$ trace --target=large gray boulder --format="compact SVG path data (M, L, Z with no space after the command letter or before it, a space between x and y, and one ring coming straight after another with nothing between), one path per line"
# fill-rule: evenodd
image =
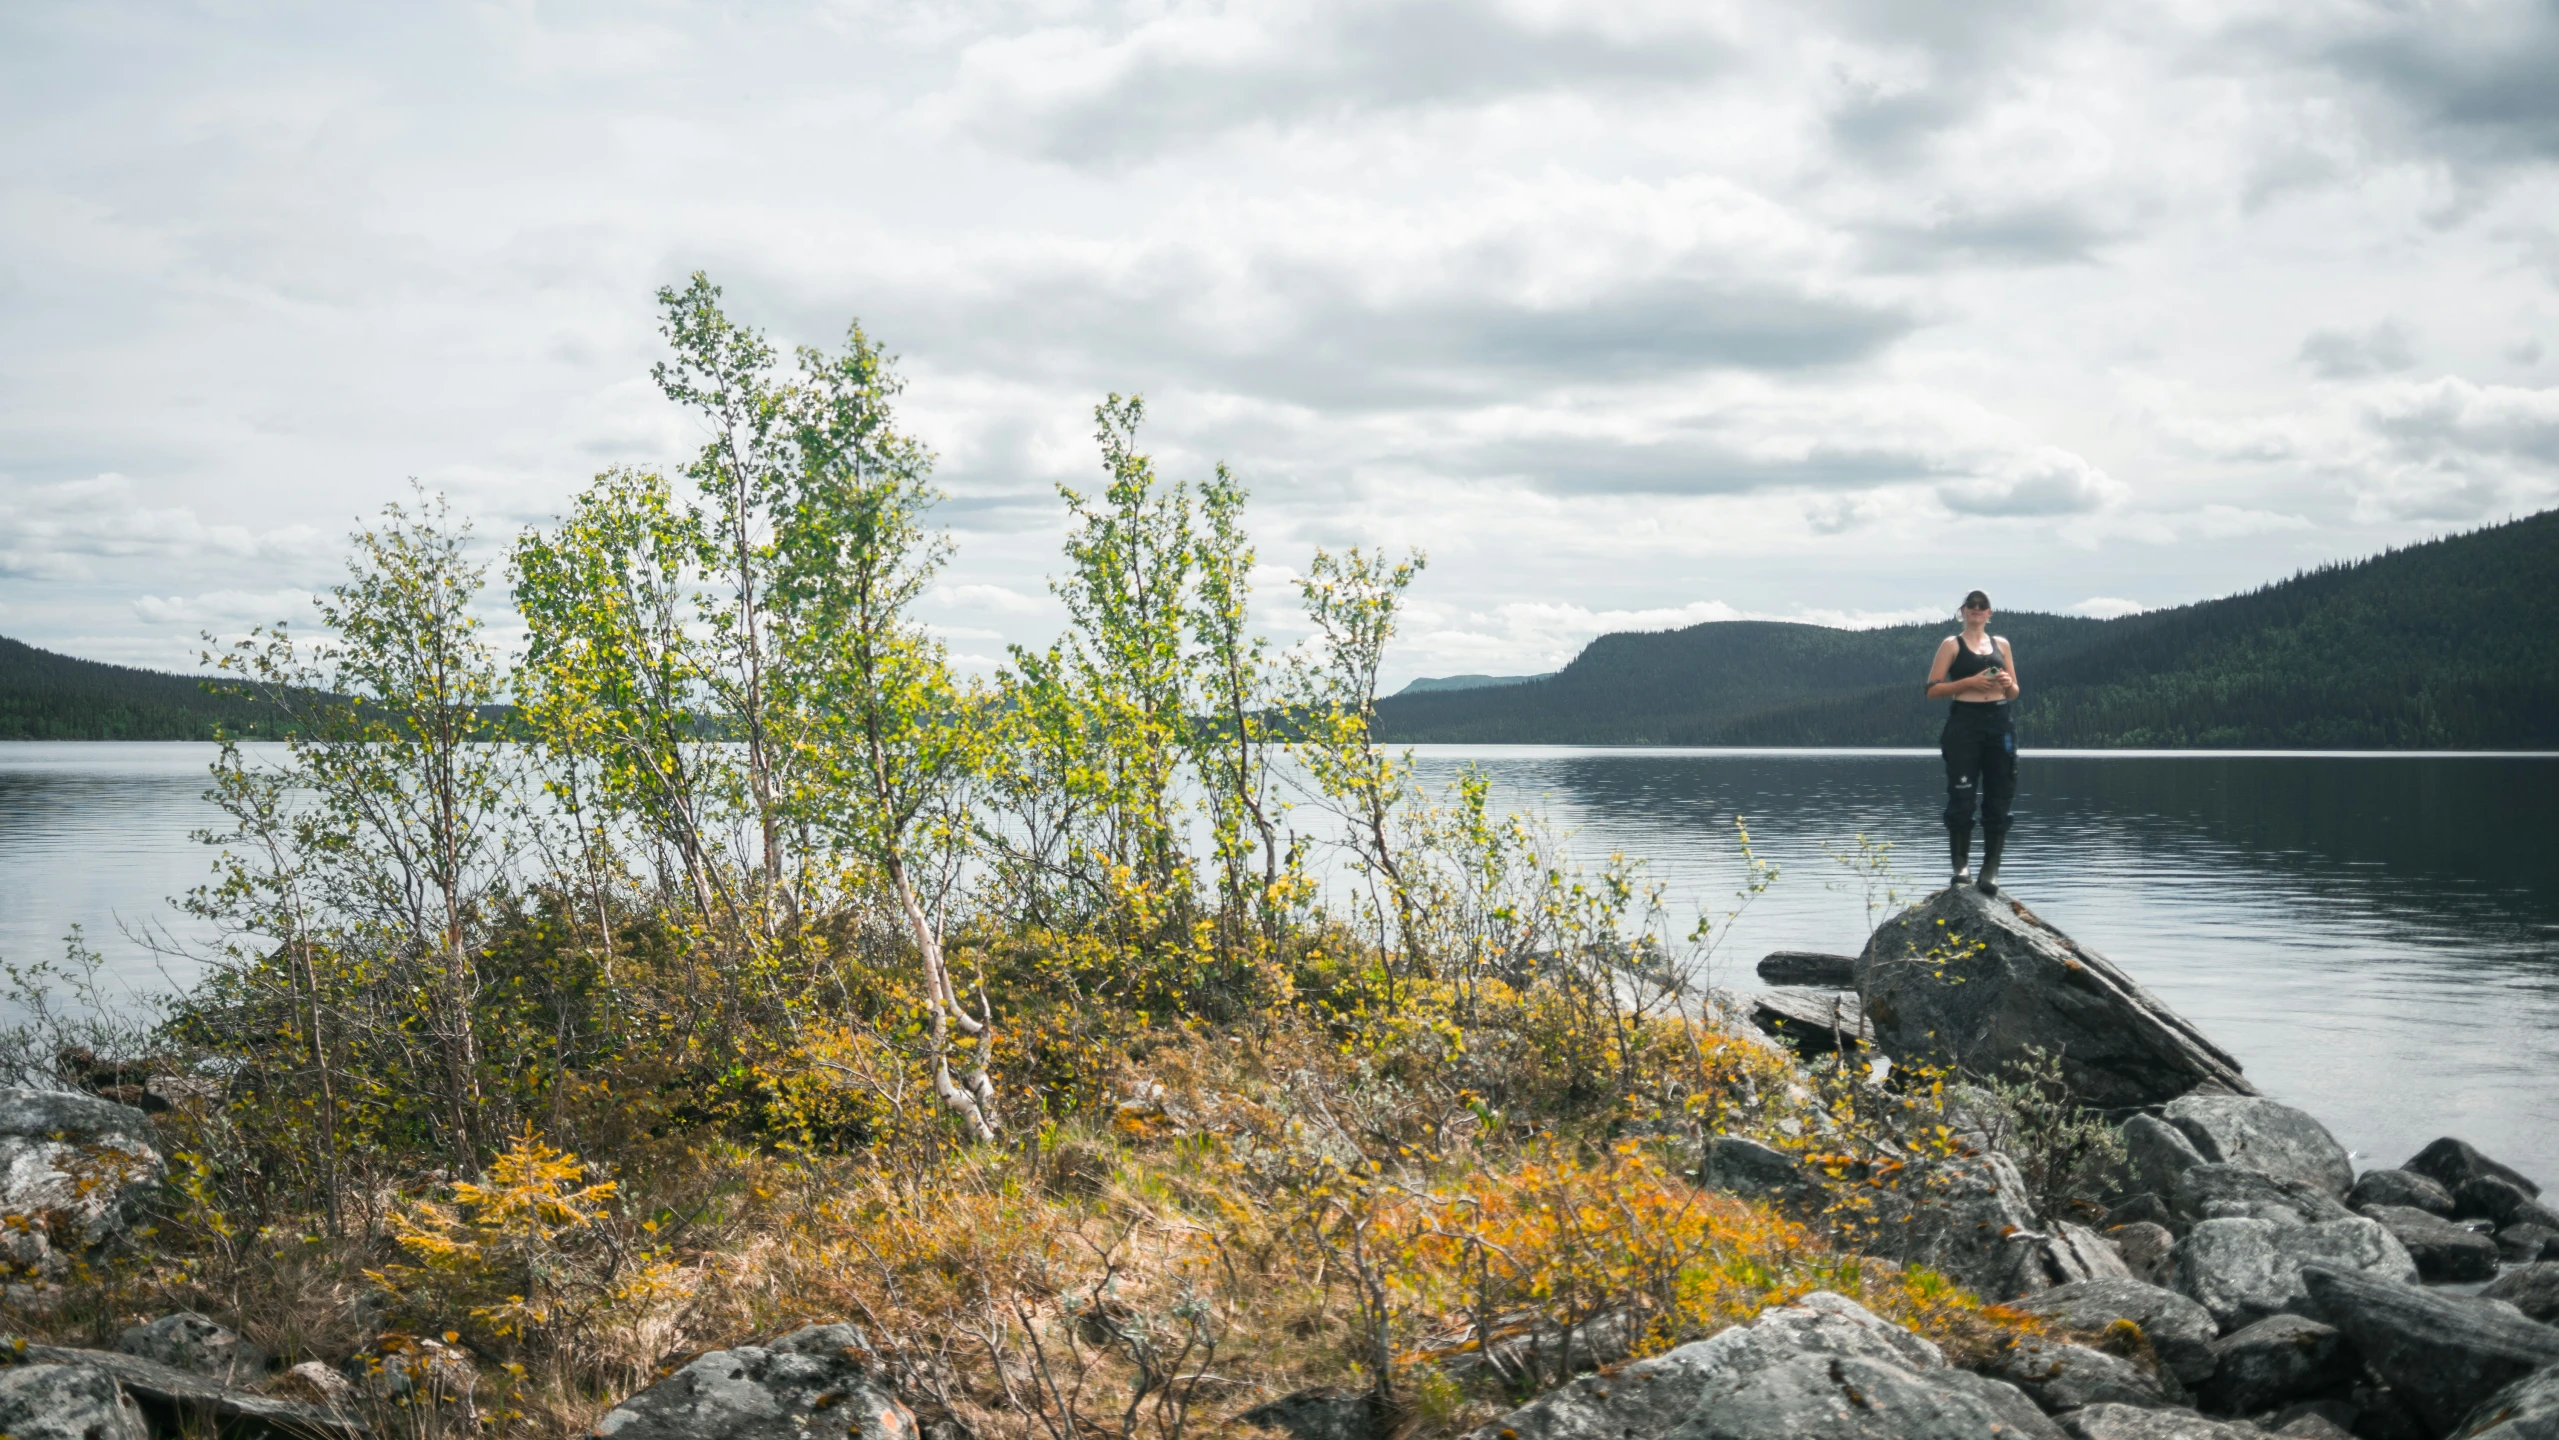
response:
M2493 1176L2477 1176L2461 1183L2454 1191L2456 1217L2490 1219L2499 1227L2530 1225L2546 1230L2559 1230L2559 1209L2541 1201L2505 1179Z
M1832 990L1853 989L1857 982L1858 957L1825 953L1781 950L1769 953L1758 964L1755 971L1762 982L1774 986L1809 987Z
M2158 1105L2206 1086L2238 1094L2255 1093L2237 1062L2108 960L2035 917L2020 904L1966 887L1950 887L1883 923L1860 956L1859 982L1877 1044L1898 1064L1936 1064L1994 1076L2037 1051L2059 1056L2063 1078L2083 1104L2108 1111Z
M2508 1265L2529 1266L2545 1259L2559 1260L2559 1231L2528 1223L2516 1223L2499 1228L2494 1236L2502 1261Z
M2396 1169L2376 1169L2366 1172L2358 1178L2346 1197L2349 1207L2360 1210L2367 1206L2385 1205L2416 1209L2441 1217L2453 1215L2454 1203L2450 1190L2431 1178L2411 1171Z
M2304 1265L2323 1265L2372 1275L2386 1282L2412 1283L2418 1278L2414 1263L2388 1231L2368 1218L2353 1217L2308 1225L2247 1218L2212 1219L2199 1222L2178 1245L2173 1257L2173 1288L2202 1304L2225 1334L2280 1313L2302 1314L2322 1319L2303 1278Z
M2150 1221L2112 1226L2105 1235L2123 1259L2131 1278L2155 1286L2164 1286L2171 1277L2171 1259L2177 1237L2165 1226Z
M1994 1152L1948 1159L1907 1173L1901 1192L1911 1208L1901 1224L1883 1226L1875 1243L1895 1259L1935 1269L1989 1299L2003 1300L2049 1288L2043 1252L2046 1239L2014 1162L2005 1155Z
M2493 1237L2466 1228L2419 1209L2386 1205L2367 1205L2362 1213L2384 1226L2408 1250L2424 1281L2446 1283L2491 1280L2498 1274L2499 1250Z
M2182 1222L2239 1216L2291 1223L2312 1223L2347 1218L2352 1214L2337 1198L2320 1188L2297 1180L2274 1178L2242 1165L2209 1162L2189 1167L2179 1176L2170 1206Z
M870 1378L870 1351L858 1327L838 1324L809 1326L762 1345L745 1345L706 1353L612 1409L594 1427L593 1435L618 1440L811 1440L820 1436L873 1440L918 1440L918 1422L888 1387Z
M2189 1168L2207 1162L2186 1133L2161 1119L2147 1114L2134 1114L2124 1121L2120 1131L2127 1151L2126 1167L2128 1174L2124 1188L2127 1195L2149 1194L2164 1202L2174 1194L2179 1177Z
M2545 1367L2497 1392L2473 1411L2455 1432L2454 1440L2551 1440L2559 1435L2559 1366Z
M2214 1374L2199 1392L2207 1407L2225 1414L2254 1415L2293 1401L2325 1395L2351 1385L2361 1373L2358 1354L2338 1329L2305 1317L2287 1314L2270 1317L2213 1342Z
M2243 1166L2279 1180L2292 1180L2316 1187L2331 1197L2344 1196L2356 1179L2349 1153L2318 1120L2298 1109L2262 1096L2201 1094L2182 1097L2165 1106L2161 1118L2187 1136L2206 1161Z
M1709 1391L1733 1386L1750 1373L1805 1355L1859 1358L1908 1371L1933 1373L1946 1365L1935 1345L1832 1292L1812 1292L1791 1305L1764 1310L1750 1325L1729 1327L1713 1336L1625 1366L1608 1377L1586 1376L1552 1390L1473 1432L1472 1440L1655 1440L1687 1418Z
M211 1377L121 1352L18 1343L0 1336L0 1364L73 1367L105 1374L137 1403L157 1434L284 1434L308 1440L364 1440L366 1429L337 1410L233 1387Z
M13 1440L149 1440L150 1431L141 1410L108 1373L85 1365L33 1364L0 1369L0 1435Z
M1372 1392L1338 1387L1321 1387L1297 1392L1247 1410L1237 1418L1246 1425L1280 1431L1295 1440L1372 1440L1386 1430L1384 1410Z
M2049 1414L2058 1414L2096 1403L2122 1403L2154 1408L2183 1402L2187 1397L2174 1372L2163 1367L2156 1372L2125 1358L2090 1347L2052 1339L2028 1339L2007 1346L1979 1369L1990 1377L2015 1386Z
M2163 1365L2190 1387L2211 1376L2216 1363L2210 1347L2219 1332L2209 1312L2194 1300L2166 1289L2131 1279L2106 1279L2064 1285L2018 1302L2017 1308L2046 1319L2071 1332L2098 1336L2120 1321L2136 1325Z
M266 1353L244 1337L200 1314L181 1311L123 1331L116 1346L120 1352L203 1375L230 1385L249 1385L262 1378L271 1361Z
M2434 1140L2399 1168L2431 1178L2448 1191L2456 1192L2464 1182L2481 1176L2505 1180L2530 1196L2539 1196L2539 1186L2520 1172L2488 1157L2466 1142L2451 1136Z
M2559 1325L2559 1262L2542 1262L2522 1266L2499 1277L2479 1292L2482 1297L2504 1301L2514 1305L2527 1317L2541 1323Z
M1686 1421L1670 1432L1671 1440L1980 1440L1987 1436L2013 1435L2037 1440L2062 1440L2062 1434L2022 1394L1995 1381L1953 1370L1917 1372L1866 1358L1803 1354L1749 1374L1735 1386L1709 1394Z
M2302 1277L2323 1319L2348 1336L2372 1371L2437 1435L2450 1431L2492 1394L2559 1358L2559 1330L2533 1322L2494 1302L2448 1295L2346 1269L2306 1265Z
M66 1271L72 1257L55 1251L57 1240L74 1237L82 1248L95 1246L121 1234L142 1201L165 1174L165 1163L152 1141L148 1120L140 1110L87 1094L9 1087L0 1089L0 1225L9 1231L10 1258L47 1279Z
M2264 1440L2265 1433L2253 1425L2209 1419L2190 1410L2142 1408L2119 1404L2096 1404L2061 1418L2071 1440Z

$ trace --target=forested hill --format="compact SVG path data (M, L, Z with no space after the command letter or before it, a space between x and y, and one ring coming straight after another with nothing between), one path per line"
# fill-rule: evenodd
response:
M2249 593L2107 622L2004 612L1992 628L2013 641L2026 690L2017 712L2022 741L2031 746L2102 748L2559 748L2559 511L2296 576ZM1380 736L1400 742L1513 742L1847 746L1932 744L1946 705L1924 699L1918 682L1945 624L1862 631L1762 622L1717 622L1672 632L1602 636L1553 678L1493 689L1397 696L1379 703Z
M0 637L0 740L209 740L219 727L241 736L269 733L274 725L272 711L252 701L207 693L197 678L76 659Z

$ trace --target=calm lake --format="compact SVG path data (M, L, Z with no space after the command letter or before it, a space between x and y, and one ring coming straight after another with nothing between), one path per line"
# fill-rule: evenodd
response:
M2365 1164L2394 1164L2438 1134L2459 1134L2549 1184L2559 1176L2559 756L2027 753L2003 888L2084 943L2109 955L2239 1057L2262 1090L2319 1114ZM1540 813L1591 860L1615 851L1648 858L1683 930L1701 906L1721 912L1741 877L1731 823L1746 815L1760 853L1784 872L1724 938L1716 982L1748 989L1757 957L1775 947L1854 951L1868 932L1864 893L1831 856L1862 834L1889 846L1904 892L1913 897L1943 882L1942 782L1934 753L1425 747L1415 752L1427 778L1444 784L1470 763L1489 773L1501 807ZM209 856L187 836L214 818L199 796L213 747L177 744L0 743L0 959L55 957L75 922L124 984L152 990L184 977L122 933L144 924L183 927L166 900L205 880Z

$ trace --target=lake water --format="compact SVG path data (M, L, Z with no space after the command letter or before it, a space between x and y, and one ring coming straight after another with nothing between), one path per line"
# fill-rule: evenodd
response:
M2548 1183L2559 1176L2559 756L2391 756L2030 752L2022 759L2017 827L2003 874L2006 891L2118 963L2239 1057L2260 1089L2317 1113L2366 1164L2395 1164L2437 1134L2460 1134ZM1868 932L1864 895L1829 854L1861 832L1886 845L1910 897L1943 883L1942 779L1933 753L1424 747L1415 752L1426 779L1444 784L1470 763L1488 772L1501 807L1541 812L1582 855L1640 854L1668 886L1682 930L1701 904L1721 910L1741 877L1730 825L1738 813L1784 873L1723 941L1717 981L1748 988L1757 956L1774 947L1854 951ZM55 956L74 922L129 985L164 986L168 971L120 928L178 921L165 899L203 881L209 857L187 834L215 819L200 797L212 746L0 743L0 959Z

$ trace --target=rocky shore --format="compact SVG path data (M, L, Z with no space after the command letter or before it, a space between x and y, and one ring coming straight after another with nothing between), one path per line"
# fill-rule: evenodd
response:
M1584 1373L1475 1431L1468 1440L1977 1440L2227 1440L2276 1434L2315 1440L2559 1440L2559 1214L2531 1178L2448 1136L2390 1168L2361 1171L2315 1116L2255 1093L2238 1062L2104 958L2010 900L1961 889L1942 892L1890 920L1855 958L1780 951L1762 972L1780 991L1739 1009L1808 1057L1845 1049L1875 1073L1991 1076L2028 1057L2051 1061L2074 1098L2120 1127L2124 1158L2105 1179L2102 1213L2049 1214L1988 1130L1911 1164L1908 1182L1880 1188L1749 1138L1709 1135L1696 1162L1697 1183L1816 1215L1857 1184L1878 1208L1866 1230L1879 1257L1929 1268L2040 1321L1992 1354L1953 1364L1938 1344L1821 1290L1669 1352ZM364 1367L278 1366L255 1346L206 1317L180 1312L125 1330L113 1351L0 1342L0 1435L16 1440L146 1440L182 1435L364 1436L383 1399L432 1394L468 1413L475 1379L471 1356L429 1340ZM145 1110L186 1080L143 1076L127 1098L27 1090L0 1091L0 1232L22 1305L97 1250L132 1245L168 1169ZM606 1414L594 1434L636 1440L843 1436L890 1440L967 1440L950 1419L921 1424L856 1325L826 1324L689 1358ZM1382 1418L1360 1394L1310 1392L1238 1406L1228 1421L1310 1440L1377 1440Z

